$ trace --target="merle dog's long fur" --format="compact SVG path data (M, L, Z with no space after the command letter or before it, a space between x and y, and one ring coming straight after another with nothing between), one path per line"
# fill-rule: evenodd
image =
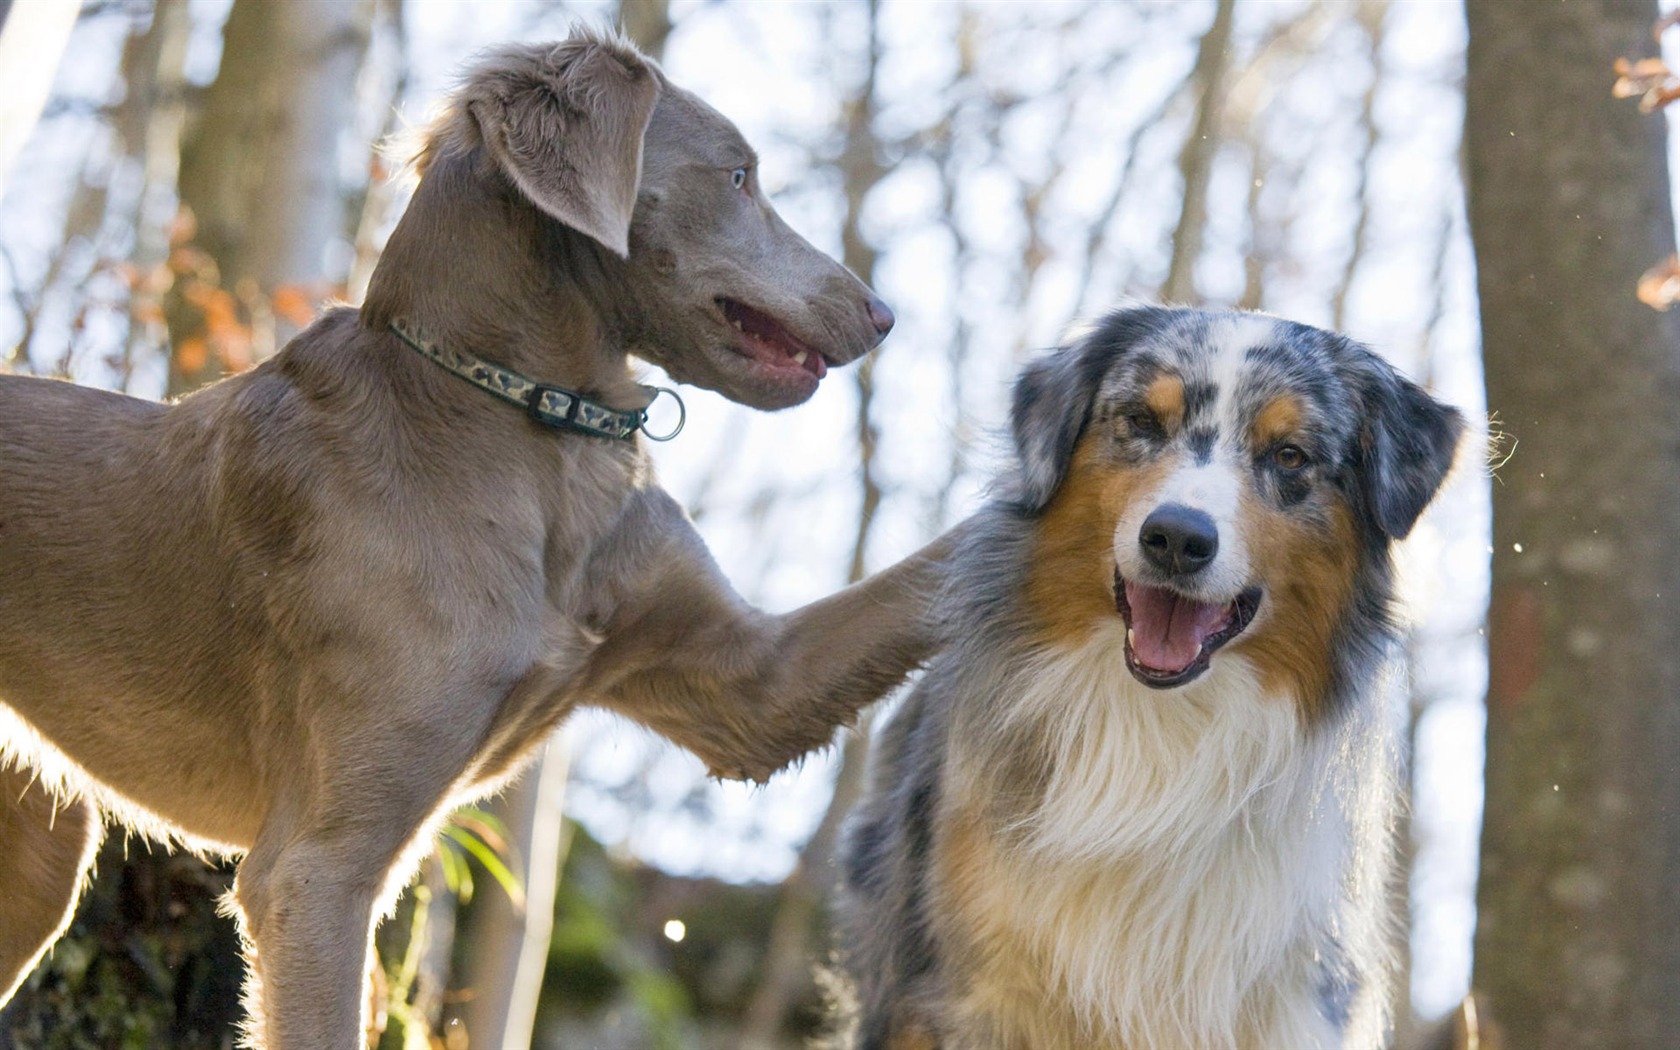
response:
M1024 1045L1020 1036L978 1017L961 984L967 964L937 868L949 814L966 805L980 810L1002 850L1017 849L1033 834L1054 762L1053 749L1013 717L1011 708L1057 655L1046 653L1025 586L1045 511L1058 492L1079 441L1092 428L1115 425L1113 393L1127 378L1169 363L1184 376L1185 440L1192 456L1212 455L1215 394L1208 354L1235 324L1263 334L1244 345L1240 400L1284 388L1311 406L1309 439L1324 462L1318 479L1352 510L1359 545L1352 596L1332 640L1329 686L1300 731L1321 761L1324 793L1346 811L1375 804L1377 820L1349 820L1349 842L1330 862L1351 865L1359 848L1384 852L1390 739L1376 683L1396 637L1390 545L1408 532L1449 469L1462 421L1372 353L1339 335L1284 321L1194 310L1141 307L1112 313L1083 339L1030 365L1016 385L1012 421L1017 461L977 520L957 560L948 605L952 640L878 738L870 793L850 824L845 864L845 965L856 992L856 1047L875 1050L901 1045L965 1050ZM1387 973L1379 899L1342 900L1312 934L1320 958L1314 1004L1329 1028L1350 1039L1357 1010L1380 1017ZM1183 1004L1177 1029L1137 1022L1133 1039L1175 1030L1185 1039L1221 1039L1218 1018L1195 1018L1196 1006ZM976 789L977 777L954 769L982 769L987 799L952 797ZM1088 1046L1109 1046L1097 1008ZM1003 886L1010 897L1050 892L1046 885ZM1284 512L1303 494L1271 490ZM1148 702L1173 705L1175 694L1153 694ZM1152 978L1169 988L1179 975L1161 972Z

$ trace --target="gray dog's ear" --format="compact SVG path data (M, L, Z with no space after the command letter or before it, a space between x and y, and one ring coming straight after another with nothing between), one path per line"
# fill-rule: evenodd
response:
M1356 474L1364 510L1377 529L1390 538L1403 539L1440 487L1455 458L1466 422L1457 410L1440 402L1369 350L1353 345L1356 364L1353 375L1364 419L1358 438Z
M521 191L543 211L623 257L628 257L628 235L640 180L644 134L660 93L660 79L653 64L627 42L610 34L579 32L558 45L537 49L509 49L484 64L469 81L462 100L477 122L485 147Z
M1014 385L1011 416L1013 434L1020 465L1020 479L1016 502L1025 510L1036 513L1044 509L1060 485L1089 416L1094 397L1095 384L1087 382L1082 364L1082 344L1060 349L1027 365Z

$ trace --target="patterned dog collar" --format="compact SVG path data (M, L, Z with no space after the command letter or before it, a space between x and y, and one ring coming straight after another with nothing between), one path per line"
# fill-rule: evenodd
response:
M560 387L538 383L516 372L485 361L463 351L443 347L427 337L422 329L406 318L397 317L388 326L410 348L455 375L501 399L524 408L533 421L559 429L573 429L600 436L628 440L640 429L651 441L667 441L678 435L686 421L686 410L679 395L665 387L639 386L647 399L641 407L629 410L614 409ZM646 431L647 408L662 392L676 400L680 418L668 434L655 435Z

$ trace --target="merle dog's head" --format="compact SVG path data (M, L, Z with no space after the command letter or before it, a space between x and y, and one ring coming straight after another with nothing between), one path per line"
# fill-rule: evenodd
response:
M1256 314L1145 307L1111 313L1078 342L1030 364L1016 385L1012 423L1020 462L1011 497L1021 513L1036 518L1042 557L1077 575L1046 596L1046 619L1074 631L1090 617L1118 615L1125 620L1127 665L1141 682L1161 689L1183 685L1206 673L1222 648L1244 652L1291 692L1319 694L1329 661L1323 651L1374 561L1385 567L1388 545L1408 533L1453 463L1463 419L1363 346L1335 333Z

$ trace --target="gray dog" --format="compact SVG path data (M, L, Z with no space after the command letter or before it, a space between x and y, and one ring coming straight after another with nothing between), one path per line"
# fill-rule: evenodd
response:
M696 753L720 777L766 779L900 680L933 645L924 612L943 552L933 547L856 587L782 617L753 610L725 582L682 510L658 486L636 434L651 393L631 380L627 352L750 406L774 410L808 399L827 369L866 354L892 325L892 314L856 278L786 228L758 188L754 153L732 125L619 39L582 32L557 45L502 49L470 74L419 155L420 185L375 274L363 309L333 309L262 366L168 407L52 381L0 376L0 811L0 1004L67 923L106 814L194 848L243 856L231 901L249 946L249 1042L275 1050L346 1050L360 1043L372 926L454 805L497 788L577 705L619 711Z

